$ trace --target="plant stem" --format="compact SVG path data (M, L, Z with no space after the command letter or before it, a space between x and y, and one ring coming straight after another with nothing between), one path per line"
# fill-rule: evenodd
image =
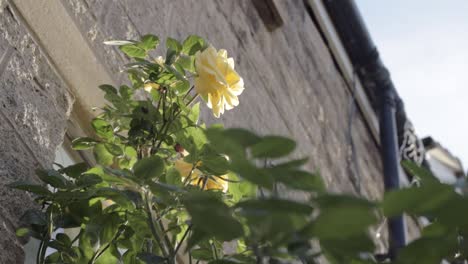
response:
M89 262L89 264L94 264L98 259L112 244L124 231L127 223L126 223L121 226L120 226L118 230L110 242L109 242L103 247L97 251L95 253Z
M45 236L41 242L39 249L39 252L37 262L38 264L42 264L45 263L45 256L49 241L51 237L53 230L53 206L49 206L48 210L50 209L49 213L48 214L49 219L48 220L48 225L47 230Z
M174 257L176 256L181 246L186 238L188 234L191 231L192 225L191 223L183 235L181 239L174 252Z
M214 255L215 260L219 259L218 258L218 256L216 248L214 245L213 241L211 244L212 251Z
M145 204L148 216L148 220L150 228L151 231L153 236L161 250L162 254L167 258L168 254L158 234L156 226L154 222L154 216L153 218L154 213L152 209L150 195L149 193L145 193L142 195L144 195L146 202Z

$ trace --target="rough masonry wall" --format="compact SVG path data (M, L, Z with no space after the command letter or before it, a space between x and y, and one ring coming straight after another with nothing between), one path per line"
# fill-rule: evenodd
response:
M18 226L20 217L24 211L32 206L32 198L23 192L12 190L4 185L17 180L36 181L34 172L35 168L51 166L55 156L55 149L62 141L67 119L73 100L64 85L54 72L25 26L9 5L0 1L0 149L0 263L23 263L23 255L21 243L15 236L15 230Z

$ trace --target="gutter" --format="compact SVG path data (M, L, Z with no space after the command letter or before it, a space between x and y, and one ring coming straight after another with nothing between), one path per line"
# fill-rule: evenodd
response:
M378 114L378 118L380 135L380 145L381 157L383 164L383 171L385 190L386 192L400 188L400 159L398 149L398 134L403 132L406 116L403 103L396 90L390 76L389 72L383 63L380 57L377 49L367 29L354 0L322 0L332 22L358 76L366 92L370 99L372 107ZM389 252L388 256L393 260L398 254L399 249L405 246L406 242L405 233L405 224L403 216L388 219L389 237Z

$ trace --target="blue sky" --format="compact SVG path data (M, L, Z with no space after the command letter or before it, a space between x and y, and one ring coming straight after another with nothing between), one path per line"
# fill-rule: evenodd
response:
M468 0L390 0L386 1L370 0L356 0L361 13L386 65L390 70L394 84L405 103L407 114L412 121L420 137L430 135L462 160L464 167L468 168Z

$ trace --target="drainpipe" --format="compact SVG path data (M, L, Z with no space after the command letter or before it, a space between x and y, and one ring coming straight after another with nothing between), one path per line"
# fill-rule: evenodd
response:
M385 192L400 188L399 157L398 147L397 128L396 116L397 96L390 80L388 71L382 65L378 70L383 85L380 98L380 109L379 124L380 130L381 156L383 168ZM398 250L405 246L405 224L403 216L399 216L388 219L389 237L389 250L388 255L392 261L395 259L398 253Z
M379 113L380 141L380 149L383 166L383 179L386 192L400 188L399 161L397 130L397 126L403 124L406 118L403 106L390 77L390 75L380 58L377 49L374 44L356 5L353 0L322 0L352 63L371 101L375 111ZM392 260L396 258L399 249L405 246L405 225L403 215L388 219L389 237L389 250L388 255ZM397 125L397 116L399 117Z

